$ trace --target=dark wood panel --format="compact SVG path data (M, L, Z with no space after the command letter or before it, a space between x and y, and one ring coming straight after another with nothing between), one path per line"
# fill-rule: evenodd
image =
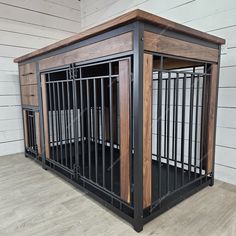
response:
M225 40L220 38L191 28L174 22L141 10L137 9L132 11L131 11L115 18L99 25L82 32L74 36L65 39L58 42L45 47L23 56L15 59L14 62L21 62L31 58L62 47L81 41L85 39L93 36L110 30L122 25L138 20L154 24L155 25L167 29L190 35L194 37L218 44L224 44Z
M28 85L37 84L37 81L36 74L27 74L29 75L20 76L20 85Z
M24 131L24 139L25 145L27 148L29 144L28 137L28 132L27 119L27 115L25 110L23 110L23 117Z
M211 173L213 170L214 161L215 139L215 131L216 133L215 126L216 118L217 100L218 80L218 66L217 64L213 64L211 67L211 78L210 89L211 87L210 95L209 108L208 127L208 131L207 150L207 173Z
M50 68L57 67L72 63L84 61L114 54L119 53L130 51L133 49L133 32L129 32L124 34L104 40L96 43L92 44L61 54L51 57L39 61L39 66L40 70L44 70Z
M20 65L19 68L19 72L21 76L25 76L31 74L35 74L36 72L36 64L34 63L26 63L28 64Z
M151 190L152 183L152 90L153 68L153 56L149 54L144 54L143 71L144 84L143 85L143 207L145 208L151 205L151 200L152 188Z
M172 58L165 58L165 60L163 62L163 69L172 69L172 70L176 69L180 69L192 67L196 66L200 66L204 63L194 62L195 61L180 60ZM160 59L158 58L154 58L153 65L154 69L160 69Z
M46 81L45 75L43 73L41 76L42 98L42 102L43 118L44 131L45 141L45 155L47 159L50 159L50 151L49 136L49 132L48 115L47 98Z
M148 51L156 52L166 54L183 57L188 58L201 60L205 61L216 62L218 61L218 50L216 49L210 48L200 45L195 44L177 39L150 32L145 31L144 34L144 49Z
M36 106L38 106L38 89L37 85L23 85L25 86L21 86L21 90L22 102L23 105Z
M36 134L36 141L38 148L38 154L40 155L42 154L41 141L40 121L40 116L39 112L36 112L35 114L35 118Z
M130 64L129 60L124 60L119 62L119 97L120 119L120 192L121 198L125 201L129 203L130 201L130 84L131 80L130 75Z

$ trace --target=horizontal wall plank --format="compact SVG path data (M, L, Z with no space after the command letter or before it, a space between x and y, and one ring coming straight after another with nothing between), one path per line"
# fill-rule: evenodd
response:
M22 119L22 111L21 107L17 106L15 107L0 107L0 120L13 119Z
M226 108L218 107L217 116L217 127L221 127L236 128L236 119L233 118L236 117L236 109L234 108Z
M0 83L0 89L1 99L3 99L2 94L5 98L5 95L20 95L20 91L19 82L14 82L8 81L10 82L4 82Z
M216 163L223 165L230 166L234 168L236 168L236 158L231 158L235 156L235 152L236 150L231 148L224 147L216 145L216 154L215 159Z
M0 83L2 82L13 81L11 82L15 81L13 82L19 82L19 80L18 71L1 71L0 69Z
M80 23L69 20L67 20L53 16L47 15L43 15L40 13L18 8L13 8L12 6L2 5L1 6L1 18L5 19L9 19L22 22L26 22L42 26L45 26L57 29L59 29L75 33L80 31Z
M235 143L236 137L236 129L225 128L217 127L216 145L227 146L225 147L235 148L236 150L236 141Z
M21 104L21 102L20 95L9 95L11 96L7 95L9 96L0 95L0 107L3 106L20 106ZM0 83L0 87L1 85L3 83ZM1 127L0 129L1 131Z
M57 41L58 40L52 39L44 38L37 36L24 35L22 34L11 32L1 32L0 30L1 35L0 40L0 44L8 45L12 45L16 46L29 48L33 50L46 46L53 43Z
M0 132L5 131L15 130L19 130L23 128L22 119L18 118L20 119L12 119L0 120L0 130L1 130Z
M220 76L219 85L220 89L222 87L236 87L236 80L234 75L236 75L236 65L233 67L224 67L220 69ZM235 55L236 57L236 54Z
M78 0L45 0L45 1L53 3L59 5L69 8L78 10L79 12L81 9L81 4L78 4Z
M13 45L0 45L0 57L7 57L12 58L12 59L23 55L29 53L33 51L33 49L26 48L24 47L20 47Z
M18 32L22 34L32 35L40 37L44 37L49 38L56 40L59 40L74 35L74 33L67 32L61 29L55 29L51 28L46 25L42 26L34 25L30 22L20 22L16 21L13 19L4 19L0 18L0 30L5 30L11 32Z
M194 28L201 28L202 31L209 31L226 27L231 26L236 24L235 14L236 14L235 4L234 2L234 6L230 5L229 6L231 9L227 11L223 11L218 13L218 14L207 15L207 16L203 18L197 19L185 24L187 25ZM216 23L217 21L217 25Z
M235 58L236 52L236 48L228 48L224 50L224 54L222 54L221 59L221 67L223 67L236 66L236 56Z
M11 154L17 153L24 152L24 141L22 140L13 140L15 141L11 140L13 141L5 143L0 143L0 156Z
M236 185L236 169L228 167L229 166L224 166L217 164L215 166L215 178L218 179L219 179L226 182Z
M54 16L58 18L62 18L75 21L80 23L80 19L78 10L72 9L67 8L63 6L54 4L50 2L33 0L30 1L26 0L1 0L0 4L6 4L12 6L13 8L16 7L41 13L44 15L49 15ZM80 5L80 3L78 0L78 5Z
M226 88L220 88L219 91L219 97L218 106L223 107L236 107L235 100L236 102L236 87L230 87Z
M0 131L0 143L12 141L10 140L18 140L23 139L23 130L21 129L17 129L19 130L12 130L4 131Z
M16 71L17 73L18 69L18 65L17 64L13 62L12 58L6 58L0 57L0 71Z

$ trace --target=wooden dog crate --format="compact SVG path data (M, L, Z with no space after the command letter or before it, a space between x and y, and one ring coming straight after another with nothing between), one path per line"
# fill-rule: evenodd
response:
M76 186L89 192L90 195L131 223L136 231L141 231L144 224L180 201L202 188L214 184L214 168L215 136L220 50L223 39L187 27L139 10L135 10L79 34L16 59L15 60L19 65L26 154L33 157L42 163L43 168L52 170Z

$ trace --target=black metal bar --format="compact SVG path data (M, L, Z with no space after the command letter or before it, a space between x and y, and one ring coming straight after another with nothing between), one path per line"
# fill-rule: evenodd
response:
M53 94L51 86L53 85L49 84L48 83L49 93L48 95L49 99L49 103L50 111L49 113L49 108L48 110L48 114L50 113L51 123L51 130L49 126L49 137L51 136L52 138L52 150L51 154L52 154L51 156L54 161L55 159L54 144L55 144L54 137L55 132L54 131L54 124L53 109L53 101L52 103L53 97L52 99ZM50 75L48 75L48 80L50 80ZM50 134L50 130L52 131L51 135ZM49 124L50 126L50 123Z
M94 78L93 83L94 100L94 137L95 153L95 180L97 184L98 180L98 143L97 145L98 137L98 132L97 127L98 129L97 125L98 127L97 120L97 94L96 81Z
M176 81L175 90L176 88L175 97L176 95L175 102L175 123L174 121L175 128L175 132L174 130L175 136L174 152L175 158L175 172L174 176L175 182L175 190L177 187L177 181L178 183L177 174L177 162L178 152L177 154L178 148L178 104L179 88L179 73L177 73L176 76L175 83Z
M91 179L91 131L90 122L91 124L90 117L91 119L90 112L90 97L89 86L89 82L90 81L86 80L86 89L87 105L87 128L88 130L87 134L88 150L89 167L89 179Z
M64 129L65 145L64 153L65 159L65 166L69 167L68 166L67 153L67 145L66 140L68 139L67 120L66 112L65 101L65 95L64 86L64 82L63 82L61 87L62 97L62 105L64 116Z
M171 85L171 73L168 73L168 77L167 90L168 95L167 96L167 194L169 191L170 173L169 168L169 162L170 146L169 140L170 138L170 101Z
M110 129L110 160L111 178L111 192L113 192L113 159L113 83L111 75L112 72L111 63L109 63L109 106L110 104L109 111Z
M163 61L163 57L161 57L160 60L160 70L158 73L158 86L157 105L157 154L158 160L157 158L158 164L158 197L160 200L162 193L161 183L162 179L162 170L161 154L162 136L162 77Z
M199 88L200 84L199 86L200 81L199 81L200 79L198 74L197 78L197 82L196 95L196 103L195 120L195 139L194 152L195 150L194 155L194 178L196 178L196 174L197 162L197 152L198 154L197 150L198 140L197 142L198 136L198 117L199 113L198 115L199 101Z
M78 173L77 173L79 165L79 160L78 143L78 112L77 99L77 95L76 80L78 76L77 73L77 67L76 69L73 63L71 66L71 73L73 81L72 80L73 91L72 89L73 101L73 121L74 139L74 157L75 159L73 165L75 165L75 178L78 179ZM73 162L73 157L72 160Z
M60 95L62 95L58 92L60 92L59 84L58 82L56 83L57 87L57 91L58 107L58 119L59 131L60 147L60 163L63 164L63 160L62 149L63 145L62 147L62 129L61 114L61 108Z
M143 129L140 127L143 127L143 46L144 28L144 24L140 22L135 22L134 39L134 61L133 66L134 64L133 75L133 112L134 134L134 159L133 157L134 162L133 166L134 184L133 196L134 206L134 223L133 223L135 231L141 231L143 228L143 184L142 186L143 180L143 161L142 157L143 149Z
M182 173L181 184L184 185L184 156L185 140L185 112L186 96L186 73L184 73L183 85L182 92L182 113L181 136L181 169Z
M189 139L188 156L188 178L190 182L191 177L191 173L192 157L192 139L193 131L192 133L193 127L193 111L194 93L194 85L195 79L193 74L191 78L190 89L190 101L189 118ZM193 72L195 72L195 68L193 68Z
M56 101L55 88L55 83L52 84L53 86L52 85L53 89L53 100L54 106L55 118L56 130L55 135L56 133L56 161L59 162L59 161L58 157L59 159L58 144L58 126L57 111Z
M70 160L70 169L73 169L72 162L72 133L71 116L71 110L70 97L71 99L70 92L70 83L72 82L69 82L70 77L69 72L70 71L66 70L67 86L67 106L68 110L67 108L68 116L68 125L69 131L68 129L69 137L69 148L70 152L69 156Z
M103 182L102 180L103 186L104 188L106 183L105 177L105 173L106 169L105 164L105 119L104 108L105 110L104 101L104 82L102 78L101 81L101 108L102 124L102 176Z
M84 138L84 115L83 94L83 81L81 80L79 81L80 85L80 112L81 118L80 116L81 124L81 134L82 150L82 175L85 176L85 155ZM82 71L80 67L79 72L81 77L82 75Z

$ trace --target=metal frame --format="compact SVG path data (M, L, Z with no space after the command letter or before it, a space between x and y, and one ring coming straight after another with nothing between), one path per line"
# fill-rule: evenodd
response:
M41 132L42 160L42 168L51 170L56 173L61 177L85 192L90 196L95 199L121 217L133 225L134 229L138 232L142 231L143 225L189 196L200 190L202 188L208 185L213 185L214 181L214 168L211 176L204 176L178 189L173 193L174 199L170 197L163 199L162 204L154 204L151 208L143 209L143 185L139 183L143 183L143 132L142 128L143 124L143 62L144 49L143 40L144 30L155 32L183 40L214 48L218 47L214 44L186 35L166 29L162 29L152 25L140 21L136 21L127 25L101 34L82 41L31 59L19 64L25 64L31 62L36 62L36 70L38 85L39 105ZM71 170L69 176L62 173L68 170L59 165L55 162L47 160L45 156L45 135L44 130L42 105L41 82L41 73L49 73L54 70L68 70L71 74L71 76L77 78L80 74L74 74L76 68L81 68L93 64L108 61L117 60L131 55L133 59L133 100L131 105L132 109L133 117L131 117L131 128L133 135L133 142L130 143L134 145L131 149L133 154L133 206L127 206L127 203L121 201L123 205L117 206L117 196L112 196L110 202L103 199L96 194L97 191L107 195L107 190L93 184L87 179L82 176L76 179L74 173L77 173L79 164L77 159L74 170ZM133 53L122 53L95 59L61 67L40 71L38 61L45 58L59 54L115 36L130 31L134 32L133 42L134 44ZM128 207L133 212L130 216L125 213L124 207ZM76 95L74 92L73 101L76 102ZM78 114L74 114L74 119L78 119ZM78 154L79 151L77 147L74 153ZM132 141L132 133L131 138Z

